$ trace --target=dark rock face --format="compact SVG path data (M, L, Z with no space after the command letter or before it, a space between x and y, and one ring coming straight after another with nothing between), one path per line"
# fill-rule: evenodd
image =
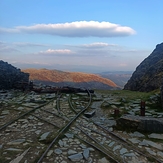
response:
M27 82L28 84L29 78L29 74L21 72L21 70L16 68L10 64L8 64L8 63L1 60L0 61L0 89L11 89L15 87L13 86L19 82Z
M139 66L138 66L130 79L124 87L124 89L128 90L137 91L147 92L160 88L161 84L162 86L163 67L163 43L159 44L158 44L154 50L145 60L141 62Z

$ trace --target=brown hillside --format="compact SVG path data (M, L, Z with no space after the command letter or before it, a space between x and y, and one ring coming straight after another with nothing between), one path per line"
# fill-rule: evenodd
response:
M117 87L117 85L112 81L108 79L101 77L98 75L85 73L79 72L65 72L56 70L40 69L24 69L26 70L22 70L22 71L30 74L30 80L38 80L42 81L57 82L77 82L75 83L84 82L89 82L93 81L100 82L104 84L106 84L112 87Z

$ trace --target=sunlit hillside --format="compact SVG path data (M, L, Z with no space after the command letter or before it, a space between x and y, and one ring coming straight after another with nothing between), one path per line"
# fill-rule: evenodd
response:
M40 69L27 69L22 71L30 74L30 80L36 80L52 82L73 82L77 83L90 82L99 82L107 85L111 87L118 87L114 82L108 79L101 77L100 76L95 74L91 74L79 72L65 72L56 70Z

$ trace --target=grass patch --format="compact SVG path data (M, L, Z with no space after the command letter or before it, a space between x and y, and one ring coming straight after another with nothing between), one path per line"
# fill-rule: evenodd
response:
M150 92L140 92L136 91L122 90L97 90L97 93L101 94L105 96L108 95L106 96L114 98L118 101L121 102L121 105L116 105L118 108L126 105L127 103L134 102L134 100L138 100L147 102L146 103L146 107L147 105L149 109L154 110L160 112L162 112L161 99L159 93L160 93L159 90L157 90ZM101 107L105 109L110 108L109 104L108 107L106 104L106 107ZM153 99L150 98L153 96L155 96L155 98Z
M150 92L140 92L136 91L122 90L96 90L96 92L104 95L111 95L121 99L122 98L128 99L126 100L128 101L138 99L140 99L144 101L150 100L149 99L150 96L156 94L154 93L159 93L159 90L154 91Z

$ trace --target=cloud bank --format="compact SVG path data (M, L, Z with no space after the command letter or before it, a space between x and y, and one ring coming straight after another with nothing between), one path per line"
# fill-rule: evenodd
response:
M109 22L87 21L78 21L69 23L47 24L37 24L30 26L18 26L14 28L0 28L0 33L20 33L39 34L44 34L60 36L65 37L122 37L132 35L136 33L131 27L123 26L122 26L118 24L114 24Z

